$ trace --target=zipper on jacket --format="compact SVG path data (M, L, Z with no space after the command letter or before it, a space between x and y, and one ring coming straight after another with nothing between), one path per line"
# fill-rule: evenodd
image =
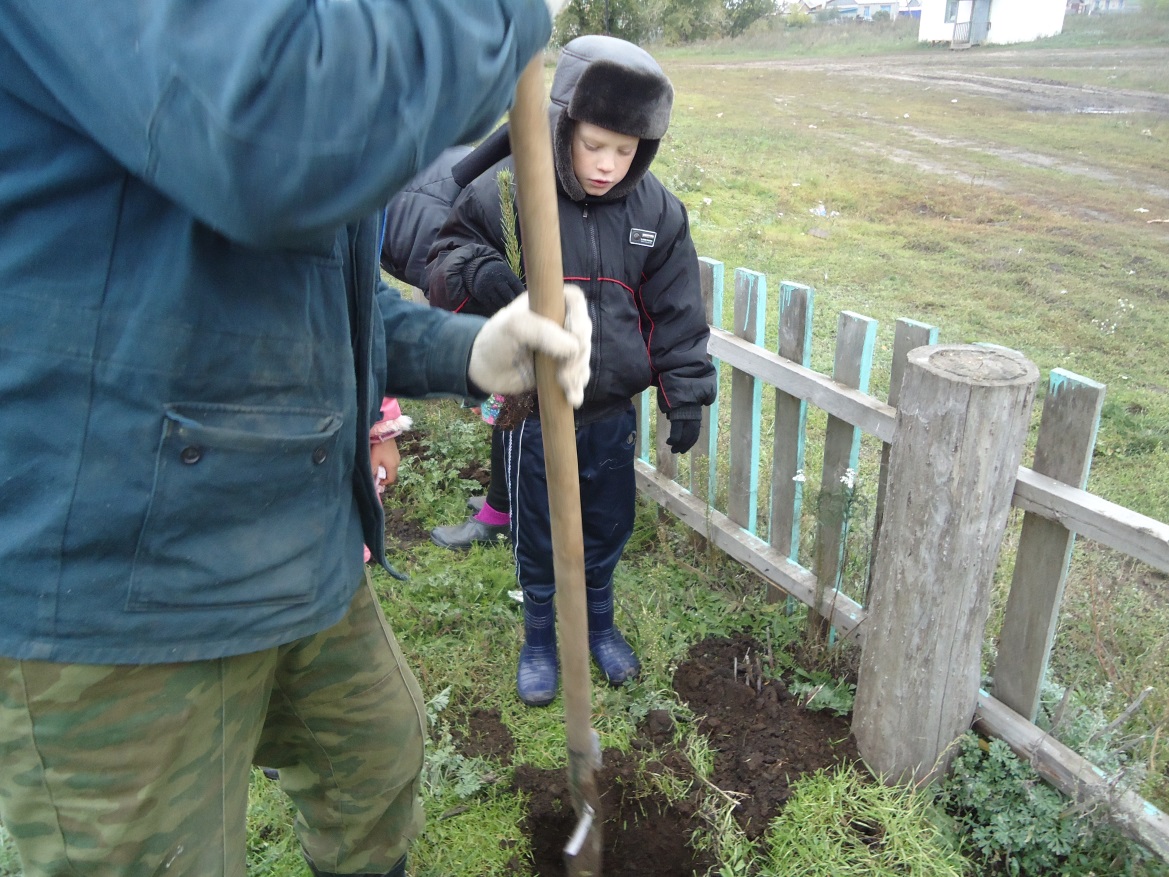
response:
M590 366L591 372L585 395L586 400L590 398L598 378L599 369L595 363L599 362L600 342L600 323L599 318L601 287L599 248L595 221L590 218L589 205L586 201L582 208L582 219L589 247L589 265L590 289L586 299L588 312L592 327L592 349Z

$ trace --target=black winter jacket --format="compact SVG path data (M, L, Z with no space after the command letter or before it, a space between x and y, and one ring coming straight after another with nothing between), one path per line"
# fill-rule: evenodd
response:
M697 257L683 204L647 171L632 191L621 199L571 201L561 190L558 197L564 280L581 286L586 296L593 327L590 379L578 420L588 421L590 412L609 410L651 386L657 386L659 407L666 412L685 406L710 405L716 397L716 372L705 353L709 332L701 295ZM475 180L459 197L431 250L429 263L431 304L457 312L485 313L468 290L482 262L504 257L497 169L511 166L510 158Z
M426 292L428 287L426 272L428 251L434 240L434 233L441 225L461 190L460 184L453 179L452 167L472 151L472 147L463 145L445 149L434 162L425 168L391 199L387 207L380 258L381 267L394 278Z

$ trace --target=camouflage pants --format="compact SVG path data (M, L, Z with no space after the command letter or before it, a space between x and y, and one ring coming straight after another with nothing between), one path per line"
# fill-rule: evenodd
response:
M245 824L251 763L279 768L281 785L298 808L297 833L304 850L319 871L344 874L385 872L400 859L423 822L418 792L426 721L421 694L366 578L345 617L331 629L278 648L215 660L165 665L70 665L0 658L0 820L16 841L26 877L46 875L240 877L245 874Z

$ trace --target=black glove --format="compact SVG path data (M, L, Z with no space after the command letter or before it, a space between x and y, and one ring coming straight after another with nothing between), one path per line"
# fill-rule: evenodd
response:
M701 407L696 405L677 407L666 413L671 425L667 444L675 455L688 452L698 440L701 429Z
M517 297L525 292L525 288L519 279L502 260L491 259L482 263L476 271L469 290L470 295L480 303L488 314L495 313L508 305Z

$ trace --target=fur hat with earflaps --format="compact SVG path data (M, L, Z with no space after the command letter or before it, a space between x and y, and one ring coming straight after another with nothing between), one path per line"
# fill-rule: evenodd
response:
M572 40L562 49L551 87L551 103L554 159L559 182L573 201L584 200L586 194L573 173L571 143L574 122L585 122L640 139L639 147L627 176L600 199L611 200L622 197L635 187L650 165L668 127L673 99L673 86L656 61L640 47L621 39L600 35L588 35Z

